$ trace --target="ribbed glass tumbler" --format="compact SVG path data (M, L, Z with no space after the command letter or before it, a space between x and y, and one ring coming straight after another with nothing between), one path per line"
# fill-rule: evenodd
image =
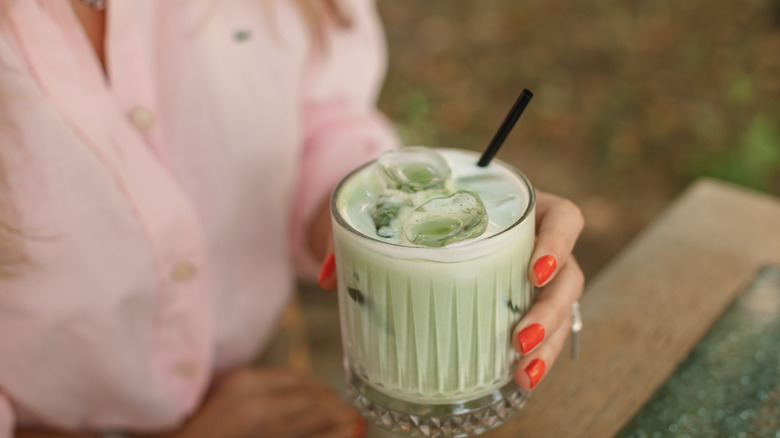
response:
M526 191L527 207L510 227L488 237L437 248L406 246L384 242L357 231L343 215L345 198L342 190L349 176L336 188L331 203L338 282L338 294L348 393L358 410L374 424L394 432L427 437L458 437L478 434L500 425L523 406L528 395L513 382L514 369L520 357L513 349L511 338L514 327L533 302L533 287L527 279L527 269L533 248L535 196L531 185L520 172L511 169Z

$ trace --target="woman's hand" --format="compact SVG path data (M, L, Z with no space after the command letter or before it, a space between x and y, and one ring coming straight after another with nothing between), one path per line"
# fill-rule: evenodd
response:
M359 438L365 434L366 422L353 408L342 402L336 394L306 376L284 369L247 369L232 372L216 383L197 412L181 429L167 433L148 435L129 434L133 437L154 438L254 438L271 437L286 438L301 437L324 438ZM39 431L17 431L15 437L20 438L96 438L101 434L74 434Z
M528 273L530 280L535 286L540 287L533 305L517 326L513 338L514 348L524 355L515 373L515 379L520 387L528 390L536 386L556 360L571 329L572 316L571 311L572 304L581 297L584 286L584 277L577 262L571 255L575 243L584 225L583 217L578 207L566 199L542 192L537 192L536 219L536 243Z
M278 369L241 369L228 375L216 383L199 410L180 430L170 434L156 436L155 438L211 438L215 437L230 438L279 437L359 438L365 433L365 420L352 408L339 399L338 395L308 377L288 370Z

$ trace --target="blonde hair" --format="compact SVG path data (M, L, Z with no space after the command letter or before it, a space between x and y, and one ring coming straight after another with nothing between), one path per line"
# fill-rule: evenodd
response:
M9 176L3 161L2 149L0 147L0 279L6 279L18 273L20 267L31 264L23 249L23 240L27 237L20 226L11 196ZM327 29L329 25L343 29L351 26L351 20L342 6L335 0L295 0L305 21L315 41L320 44L325 43ZM4 19L7 5L0 12L0 19ZM1 122L9 122L7 119Z

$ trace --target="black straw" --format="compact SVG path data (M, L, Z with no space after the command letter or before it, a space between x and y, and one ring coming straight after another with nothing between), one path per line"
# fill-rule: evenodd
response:
M478 161L477 165L481 167L487 166L494 157L510 132L530 101L534 94L527 89L524 89L507 115L488 146Z

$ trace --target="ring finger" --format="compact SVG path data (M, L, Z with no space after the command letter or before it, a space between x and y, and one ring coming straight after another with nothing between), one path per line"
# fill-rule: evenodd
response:
M531 390L542 380L552 366L559 355L562 349L570 330L571 320L570 314L561 325L545 340L544 344L540 345L533 353L524 357L520 362L515 372L515 382L522 388L526 390Z
M538 295L532 307L516 326L513 337L513 345L516 350L524 355L529 353L546 339L546 334L557 331L570 314L572 304L581 297L584 286L584 277L575 259L572 256L561 270L558 276L544 288L539 289Z

